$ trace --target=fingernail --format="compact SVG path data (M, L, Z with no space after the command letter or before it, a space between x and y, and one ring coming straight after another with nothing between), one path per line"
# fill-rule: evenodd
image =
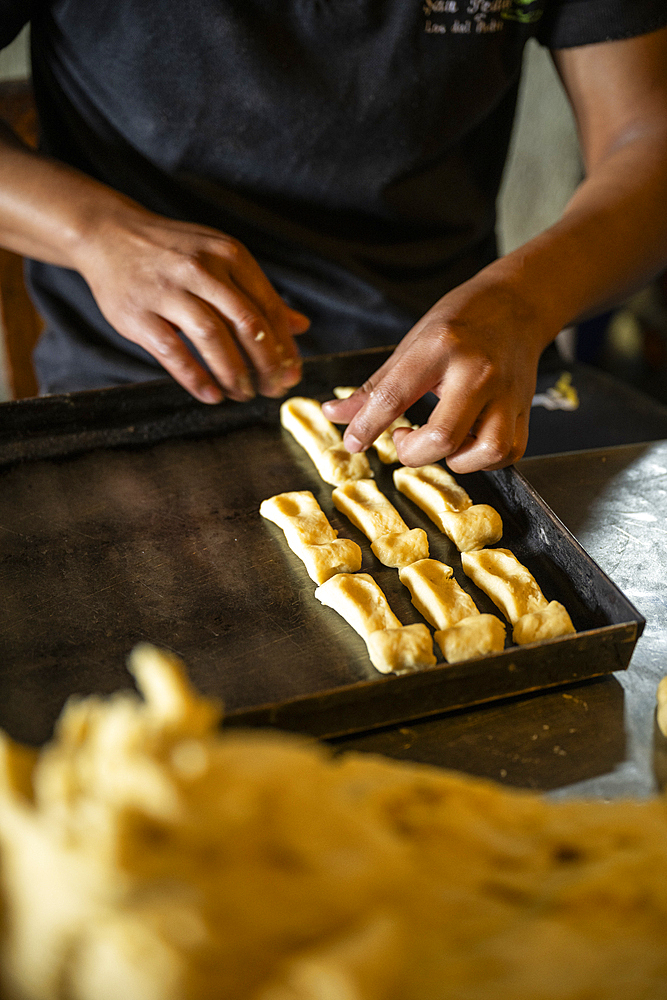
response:
M236 385L239 392L244 395L247 399L251 399L255 397L255 391L250 377L246 374L239 376L236 381Z
M289 366L285 369L281 364L278 369L266 374L264 383L267 387L269 395L282 395L300 381L302 377L301 365L294 365L294 360L292 359Z
M270 394L280 395L284 394L288 386L285 385L285 377L282 372L274 372L268 376L268 385Z
M348 452L353 453L357 453L363 450L363 443L355 436L347 433L344 438L344 443Z
M210 385L205 385L200 388L199 393L199 398L204 402L210 404L216 404L221 402L224 398L223 394L219 387L217 387Z
M291 314L289 318L292 326L303 332L310 327L310 322L309 318L299 311L290 309Z
M254 339L256 342L260 342L264 340L266 338L266 334L265 331L261 330L255 335Z
M287 370L286 374L291 384L295 384L301 380L303 376L303 373L301 365L296 365Z

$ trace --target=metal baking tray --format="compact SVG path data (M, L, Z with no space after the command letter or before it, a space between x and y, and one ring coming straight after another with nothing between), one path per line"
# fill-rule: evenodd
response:
M395 676L380 676L370 664L364 643L333 610L320 606L302 563L288 550L281 532L257 513L262 499L286 490L311 489L336 529L362 544L364 570L374 575L403 624L421 620L394 570L379 565L364 537L331 505L331 487L321 481L304 452L280 426L277 400L204 407L171 382L161 382L0 405L0 725L16 738L36 745L48 738L64 701L72 693L110 692L131 685L124 660L136 641L151 641L176 651L185 661L196 688L224 701L227 725L271 725L327 738L572 682L626 668L645 620L585 552L515 469L458 477L475 502L492 503L505 522L504 542L531 569L549 599L560 599L570 611L578 634L466 662ZM368 351L307 361L298 393L328 399L335 384L358 384L384 361L384 352ZM394 489L388 469L371 455L378 482L410 525L426 528L434 557L447 561L483 611L496 609L463 575L455 548L416 507ZM424 400L410 416L425 420L430 404Z

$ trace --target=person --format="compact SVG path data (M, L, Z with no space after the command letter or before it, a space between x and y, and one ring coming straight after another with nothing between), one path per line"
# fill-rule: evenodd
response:
M329 419L348 424L344 441L351 452L365 449L392 420L430 389L439 397L427 425L395 433L400 461L415 466L444 458L455 473L502 467L523 454L539 355L565 325L606 308L662 271L667 255L667 4L659 0L291 0L0 0L0 46L31 20L33 84L41 123L40 152L28 151L6 128L0 142L0 244L27 256L30 289L47 326L34 355L41 392L56 392L141 381L168 373L202 402L282 395L300 381L300 354L399 344L387 362L350 399L324 404ZM512 253L497 258L494 234L494 205L507 150L524 46L532 35L550 48L576 117L587 174L557 224Z

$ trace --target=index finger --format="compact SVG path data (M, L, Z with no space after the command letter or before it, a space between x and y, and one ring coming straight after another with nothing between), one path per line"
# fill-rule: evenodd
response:
M326 416L335 421L342 422L349 421L344 437L345 448L352 453L365 451L389 425L434 386L431 373L411 364L407 365L393 355L365 384L362 389L346 400L339 401L341 405L334 410L333 405L326 404Z

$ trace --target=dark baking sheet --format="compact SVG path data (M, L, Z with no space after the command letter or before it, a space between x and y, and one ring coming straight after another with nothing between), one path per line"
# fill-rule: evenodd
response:
M349 733L624 669L644 623L641 616L593 562L514 469L459 477L475 502L492 502L506 521L504 543L532 570L548 598L560 598L571 612L578 634L457 665L444 664L416 673L384 678L370 666L364 643L335 612L320 605L302 563L286 547L281 531L258 515L260 500L284 490L311 489L339 532L360 542L365 557L362 569L373 574L404 624L420 620L395 572L378 564L363 536L332 507L331 488L320 480L306 455L279 426L277 402L265 400L210 408L198 404L170 382L0 405L0 725L18 739L38 744L47 738L65 699L71 693L109 692L129 685L123 661L136 641L148 640L170 648L183 657L197 688L224 700L228 724L275 725L320 736ZM383 361L381 352L365 352L307 362L299 393L327 398L335 384L359 383ZM378 481L409 524L427 529L433 556L450 563L483 610L495 610L461 573L459 554L420 511L392 488L391 472L370 456ZM413 417L425 419L427 403Z

